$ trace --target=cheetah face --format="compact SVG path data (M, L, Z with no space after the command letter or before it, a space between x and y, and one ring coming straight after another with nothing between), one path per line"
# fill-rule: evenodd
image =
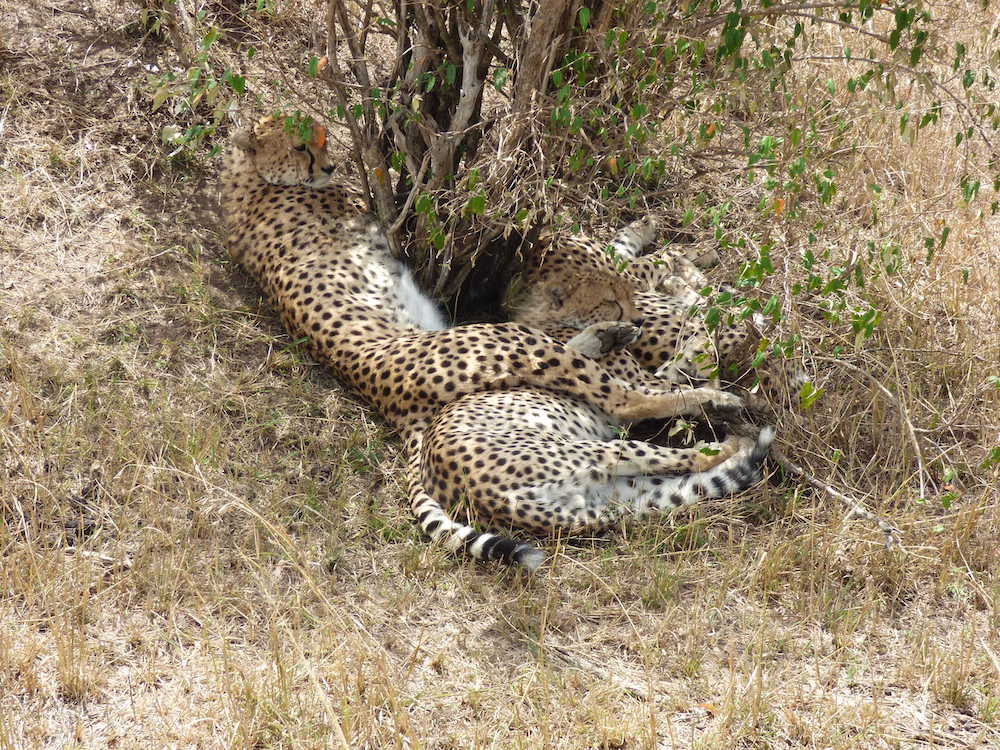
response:
M524 306L524 312L533 319L581 330L595 323L614 321L634 321L639 318L634 302L634 293L629 283L619 276L600 272L568 273L558 278L547 279L533 289Z
M305 185L313 187L322 187L328 184L334 169L326 152L326 130L321 126L313 124L311 140L305 141L295 131L289 132L283 119L268 117L261 119L253 128L236 134L233 139L234 144L248 155L261 178L274 185Z

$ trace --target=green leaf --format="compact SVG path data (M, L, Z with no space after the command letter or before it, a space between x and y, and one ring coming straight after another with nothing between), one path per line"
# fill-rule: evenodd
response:
M939 241L939 249L944 247L949 235L951 230L949 226L945 226L942 230Z
M762 310L762 314L771 318L775 323L780 322L782 316L781 309L781 304L779 299L776 295L772 295Z
M712 306L706 313L704 318L706 327L711 331L715 331L720 323L722 315L722 310L718 307Z
M432 210L432 201L429 195L419 195L414 204L414 209L417 214L429 215Z
M966 54L966 47L962 42L957 42L955 46L956 48L956 55L953 64L953 70L957 72Z
M308 68L308 75L314 78L318 76L319 70L319 62L320 58L314 55L310 58Z
M578 12L578 19L582 30L585 31L589 28L591 17L591 10L586 7L581 7Z
M155 111L167 100L171 93L171 87L167 84L162 84L154 93L152 99L152 110Z
M800 405L803 410L809 410L824 393L823 389L817 389L812 383L807 381L802 386L799 393Z
M991 468L1000 464L1000 446L994 446L989 452L985 460L980 464L980 468Z
M486 202L485 194L479 194L472 197L467 203L465 209L466 213L473 215L481 215L484 213Z
M246 83L245 78L227 71L224 76L227 83L236 93L241 94L245 93L246 89Z
M212 27L202 39L201 44L202 49L206 50L213 45L220 35L220 32L218 28Z
M509 77L509 70L505 67L499 67L495 69L492 80L492 84L497 91L501 90L506 83Z
M960 181L960 185L962 192L964 202L968 204L972 202L977 196L981 186L980 180L969 180L967 176L963 176Z

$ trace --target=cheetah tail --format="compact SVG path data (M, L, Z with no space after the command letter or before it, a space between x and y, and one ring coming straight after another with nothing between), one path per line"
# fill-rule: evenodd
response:
M452 552L459 553L463 551L474 559L482 561L496 561L533 571L537 569L545 559L545 552L530 544L521 542L496 534L479 532L470 526L459 523L450 518L441 506L426 490L423 482L422 461L422 434L411 433L407 442L407 478L410 507L425 534L437 543L441 543Z

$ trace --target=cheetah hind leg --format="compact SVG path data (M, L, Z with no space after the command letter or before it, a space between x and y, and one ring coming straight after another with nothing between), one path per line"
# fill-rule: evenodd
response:
M773 427L765 427L754 441L747 441L738 452L708 470L677 476L651 475L603 477L582 485L576 478L540 485L525 487L507 494L506 501L512 509L526 506L552 518L554 527L572 534L599 532L627 517L639 518L670 512L680 507L697 503L702 500L736 494L756 484L762 477L761 468L774 437Z

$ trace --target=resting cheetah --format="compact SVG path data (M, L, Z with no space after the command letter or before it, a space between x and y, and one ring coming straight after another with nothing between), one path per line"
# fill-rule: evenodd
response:
M740 404L738 398L707 387L674 392L635 386L616 378L592 360L540 332L519 324L477 325L446 329L432 305L418 294L403 266L390 255L385 239L354 188L330 182L333 169L325 150L325 131L317 125L306 138L282 118L267 118L234 137L221 181L229 254L254 276L275 303L292 335L305 336L314 355L360 392L402 433L409 456L410 507L429 536L481 559L498 559L534 568L541 554L532 547L452 521L424 488L446 495L449 482L434 474L434 460L423 462L425 433L443 406L455 403L443 422L470 415L461 405L470 394L520 387L538 388L543 400L598 410L607 424L696 412L701 406L732 407ZM738 454L740 471L725 469L741 480L719 481L725 490L745 487L760 460L745 449ZM516 412L496 419L496 427L511 433L521 425ZM582 341L622 325L604 322L578 335ZM682 467L683 462L671 453L658 466ZM496 483L506 486L502 467Z
M527 272L523 298L513 306L513 319L541 329L559 340L568 340L576 331L598 320L643 320L642 335L627 348L635 360L618 353L600 362L620 376L641 383L685 382L688 376L715 382L720 359L729 361L746 352L751 331L748 325L722 326L710 334L700 317L691 314L694 306L705 301L697 291L709 283L697 266L679 251L665 250L640 258L639 253L654 238L655 222L643 219L629 225L613 240L608 251L597 241L576 237L544 237L535 253L537 266ZM637 367L656 372L656 379L633 375Z
M757 482L774 433L771 427L761 430L757 441L731 436L722 443L720 453L709 457L696 448L666 448L639 441L618 439L616 425L603 412L581 401L531 388L470 394L444 407L431 426L424 441L423 472L427 489L454 507L469 503L472 518L492 524L525 529L539 534L597 532L626 516L636 518L669 511L681 506L742 491ZM541 560L537 551L524 547L520 563L532 568Z

